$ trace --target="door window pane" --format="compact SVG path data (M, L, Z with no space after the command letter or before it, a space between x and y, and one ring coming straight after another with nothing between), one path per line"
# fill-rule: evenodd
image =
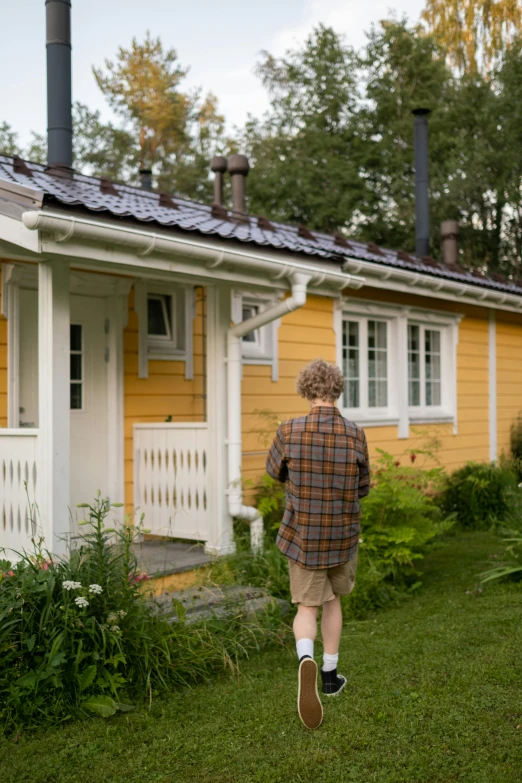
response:
M344 400L343 401L344 407L352 408L356 408L360 407L360 347L359 322L343 321L343 373L345 380Z
M79 410L83 409L83 329L82 325L74 324L70 324L70 410Z
M387 407L387 326L386 322L368 320L368 401L369 407Z

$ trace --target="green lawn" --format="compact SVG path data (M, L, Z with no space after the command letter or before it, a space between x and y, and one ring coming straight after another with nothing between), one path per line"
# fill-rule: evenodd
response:
M1 783L153 783L284 783L369 782L390 783L521 783L522 772L522 590L509 586L491 587L473 596L478 574L492 562L490 556L502 548L490 534L466 534L450 539L448 546L432 554L426 561L424 587L415 597L364 622L351 622L344 631L340 670L349 677L349 690L338 699L326 701L324 725L313 733L303 728L296 714L296 659L290 652L263 654L244 664L240 681L220 678L218 682L182 692L142 709L105 722L95 719L32 736L0 741Z

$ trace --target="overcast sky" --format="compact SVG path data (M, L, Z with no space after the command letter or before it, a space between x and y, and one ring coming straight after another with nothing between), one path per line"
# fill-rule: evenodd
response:
M92 65L101 66L106 58L113 58L119 45L127 47L134 35L141 40L149 29L154 36L160 36L165 47L176 48L181 65L191 66L186 85L215 93L229 125L242 124L249 112L259 116L267 106L266 95L252 72L262 49L278 55L304 39L314 25L322 22L345 34L349 43L359 48L365 41L365 33L373 23L394 13L417 21L425 0L246 0L182 0L73 0L72 13L73 73L73 98L101 110L104 118L109 119L111 115L92 75ZM3 33L0 51L0 123L6 121L18 132L24 144L33 130L44 132L46 127L45 44L45 0L1 1L0 20Z

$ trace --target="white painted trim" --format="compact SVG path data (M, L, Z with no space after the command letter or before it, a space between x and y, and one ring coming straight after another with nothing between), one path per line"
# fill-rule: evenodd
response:
M64 259L43 261L39 264L38 315L39 373L39 472L40 504L39 513L47 548L55 554L64 554L69 536L70 472L70 302L69 292L70 282L69 263Z
M194 376L194 339L194 323L196 316L196 296L194 287L187 285L184 290L184 345L185 377L186 380L193 380Z
M397 390L399 419L398 424L398 439L407 439L410 433L409 428L408 393L408 310L404 308L400 310L397 321L396 338L396 359L395 364L397 375Z
M124 376L123 331L126 324L128 312L128 295L114 295L106 299L106 311L108 326L107 342L109 354L109 360L107 370L107 447L109 496L113 502L124 502Z
M13 428L19 427L20 418L19 401L20 369L20 306L19 299L21 268L12 264L2 263L2 314L7 320L7 413L8 427Z
M242 365L248 365L271 366L271 381L276 382L279 376L278 360L279 356L278 333L282 319L278 318L259 328L260 338L260 345L256 348L242 341ZM277 303L277 298L270 294L262 294L246 291L232 290L232 322L237 325L243 321L243 305L250 305L259 307L259 313L263 312Z
M161 430L170 429L189 429L191 430L196 429L207 429L209 425L207 422L202 423L200 422L195 423L193 422L156 422L152 423L133 423L133 429L157 429Z
M138 378L143 379L148 378L148 330L147 307L147 283L143 280L137 280L134 285L134 309L138 318Z
M214 555L223 555L235 552L232 518L229 511L227 488L227 426L226 336L231 320L231 292L228 286L213 286L207 287L207 387L211 391L207 400L209 440L209 495L208 502L210 507L214 509L209 540L205 543L205 551Z
M491 461L496 461L498 457L497 450L497 380L496 343L496 318L494 310L490 310L488 336L489 349L488 353L489 357L488 365L489 385L489 457Z

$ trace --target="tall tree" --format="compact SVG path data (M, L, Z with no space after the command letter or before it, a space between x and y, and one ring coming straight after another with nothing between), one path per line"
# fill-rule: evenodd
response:
M5 121L0 124L0 153L8 156L18 154L20 154L21 150L18 141L18 133L12 129L12 127Z
M106 73L102 69L92 68L97 82L113 110L130 123L139 140L141 168L152 168L160 155L164 156L185 143L187 125L193 102L188 95L180 91L179 86L188 71L179 65L176 50L164 50L160 39L152 39L148 32L144 42L140 44L134 37L130 49L119 48L116 62L105 60Z
M354 151L358 143L357 133L352 121L352 115L357 102L357 60L352 49L330 28L319 26L308 38L303 46L278 59L264 51L257 71L270 96L271 106L269 113L261 120L250 118L236 145L248 151L253 167L248 181L250 211L268 214L275 219L304 223L315 229L332 230L346 225L357 206L361 185L358 177Z
M426 7L422 15L428 29L447 53L452 66L461 72L472 73L479 71L489 73L499 60L507 46L522 29L522 3L518 0L427 0Z

